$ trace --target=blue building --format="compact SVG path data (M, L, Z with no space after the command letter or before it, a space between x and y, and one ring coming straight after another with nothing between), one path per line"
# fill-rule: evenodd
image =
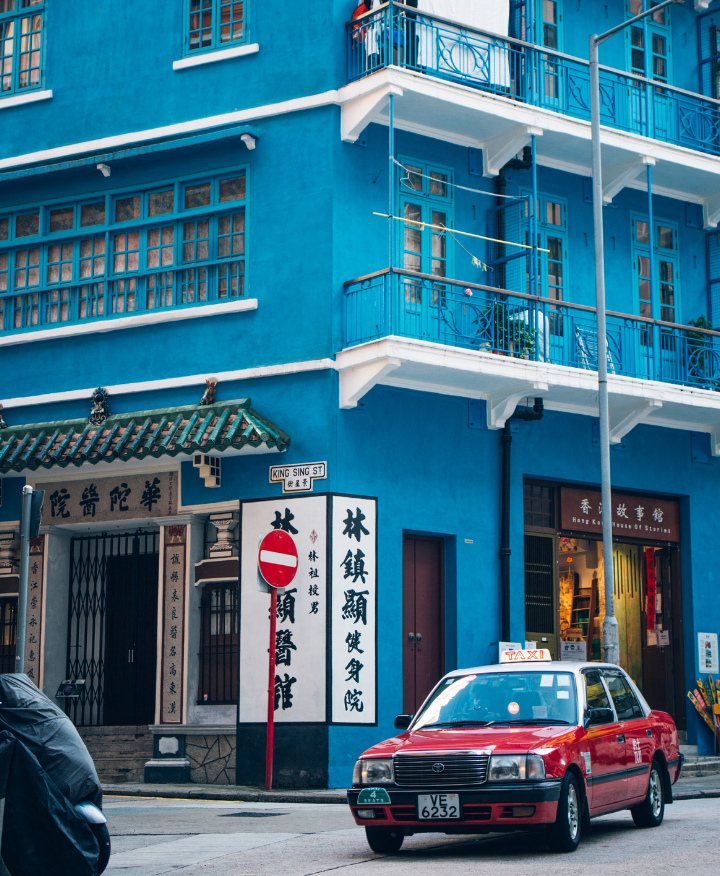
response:
M357 6L352 0L319 0L299 12L256 0L179 0L169 3L75 1L69 17L58 0L0 0L0 489L0 644L3 672L14 666L20 495L25 483L45 490L43 528L32 545L26 671L52 698L65 680L85 680L79 698L61 698L109 778L259 784L264 776L269 594L258 573L259 542L271 532L285 532L297 547L296 577L278 597L274 679L276 785L343 787L360 750L393 733L393 716L414 710L445 670L497 661L498 643L534 641L562 659L601 657L604 612L590 140L587 38L643 11L643 0L571 3L556 0L421 0ZM717 673L720 408L720 204L720 3L686 0L625 29L601 47L602 148L616 602L623 663L653 706L672 713L687 745L710 753L712 737L686 698L699 674Z

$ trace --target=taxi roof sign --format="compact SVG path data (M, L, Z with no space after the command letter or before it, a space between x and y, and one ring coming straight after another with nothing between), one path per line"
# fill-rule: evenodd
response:
M500 663L533 662L545 662L552 661L552 657L548 649L534 649L530 650L507 650L500 653Z

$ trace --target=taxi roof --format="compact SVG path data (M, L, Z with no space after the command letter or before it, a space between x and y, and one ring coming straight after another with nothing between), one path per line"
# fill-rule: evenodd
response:
M537 672L560 671L578 673L585 669L612 669L624 671L618 665L595 662L547 661L532 660L528 661L518 661L511 663L499 663L454 670L448 673L443 677L458 677L470 674L483 674L497 672Z

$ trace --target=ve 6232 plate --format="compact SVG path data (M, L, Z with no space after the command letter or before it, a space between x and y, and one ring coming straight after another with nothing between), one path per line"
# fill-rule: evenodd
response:
M435 794L431 795L418 795L418 820L437 820L460 819L460 812L459 795L455 794Z

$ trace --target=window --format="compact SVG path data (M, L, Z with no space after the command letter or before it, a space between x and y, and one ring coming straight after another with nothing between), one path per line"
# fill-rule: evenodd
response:
M238 673L238 583L207 584L204 588L201 603L201 630L199 704L233 704L237 702Z
M612 709L606 690L603 684L600 672L595 670L583 672L585 683L587 706L588 709ZM613 719L601 723L614 723Z
M562 51L562 0L536 0L537 31L536 40L539 44L549 49L557 51ZM541 75L539 79L539 86L543 90L542 101L545 106L559 106L561 69L555 55L545 54L541 56Z
M630 27L627 35L630 69L634 74L666 83L670 82L669 60L671 35L670 28L670 13L668 7L656 11L644 21ZM639 14L643 11L643 0L629 0L626 12L629 17ZM657 6L658 2L651 2L651 6Z
M247 11L247 0L185 0L185 55L193 55L200 52L215 51L244 43L247 35L246 21Z
M523 487L524 523L526 527L555 528L554 494L554 488L547 485L524 483Z
M15 672L16 621L17 609L17 597L10 598L0 598L0 674L7 674Z
M675 323L679 322L679 265L677 235L677 225L662 219L654 220L652 255L650 251L650 230L647 218L635 214L632 218L633 263L638 299L638 312L641 317ZM651 258L654 272L655 301L652 294L652 283Z
M452 228L454 223L452 172L450 168L442 168L408 159L402 159L405 170L400 169L400 204L401 214L406 221L400 227L400 251L404 269L441 278L453 276L453 239L446 234L445 228ZM423 287L416 283L406 283L406 302L412 304L421 304ZM437 306L443 287L433 286L432 304Z
M41 87L42 83L42 75L45 5L45 0L0 0L0 97Z
M537 258L538 286L538 294L556 301L563 301L566 284L567 252L567 204L565 200L551 195L540 194L538 198L538 244L539 250ZM531 239L529 228L528 206L532 196L531 192L523 190L521 194L527 198L525 211L525 242L531 244ZM527 292L532 293L529 271L531 266L529 257L527 263Z
M619 672L603 671L603 675L614 704L619 722L645 717L643 711L636 697L624 677Z
M113 192L85 202L46 204L0 216L0 333L47 323L60 323L212 301L237 299L245 296L246 216L246 171L236 169L214 177L190 178L143 190Z

